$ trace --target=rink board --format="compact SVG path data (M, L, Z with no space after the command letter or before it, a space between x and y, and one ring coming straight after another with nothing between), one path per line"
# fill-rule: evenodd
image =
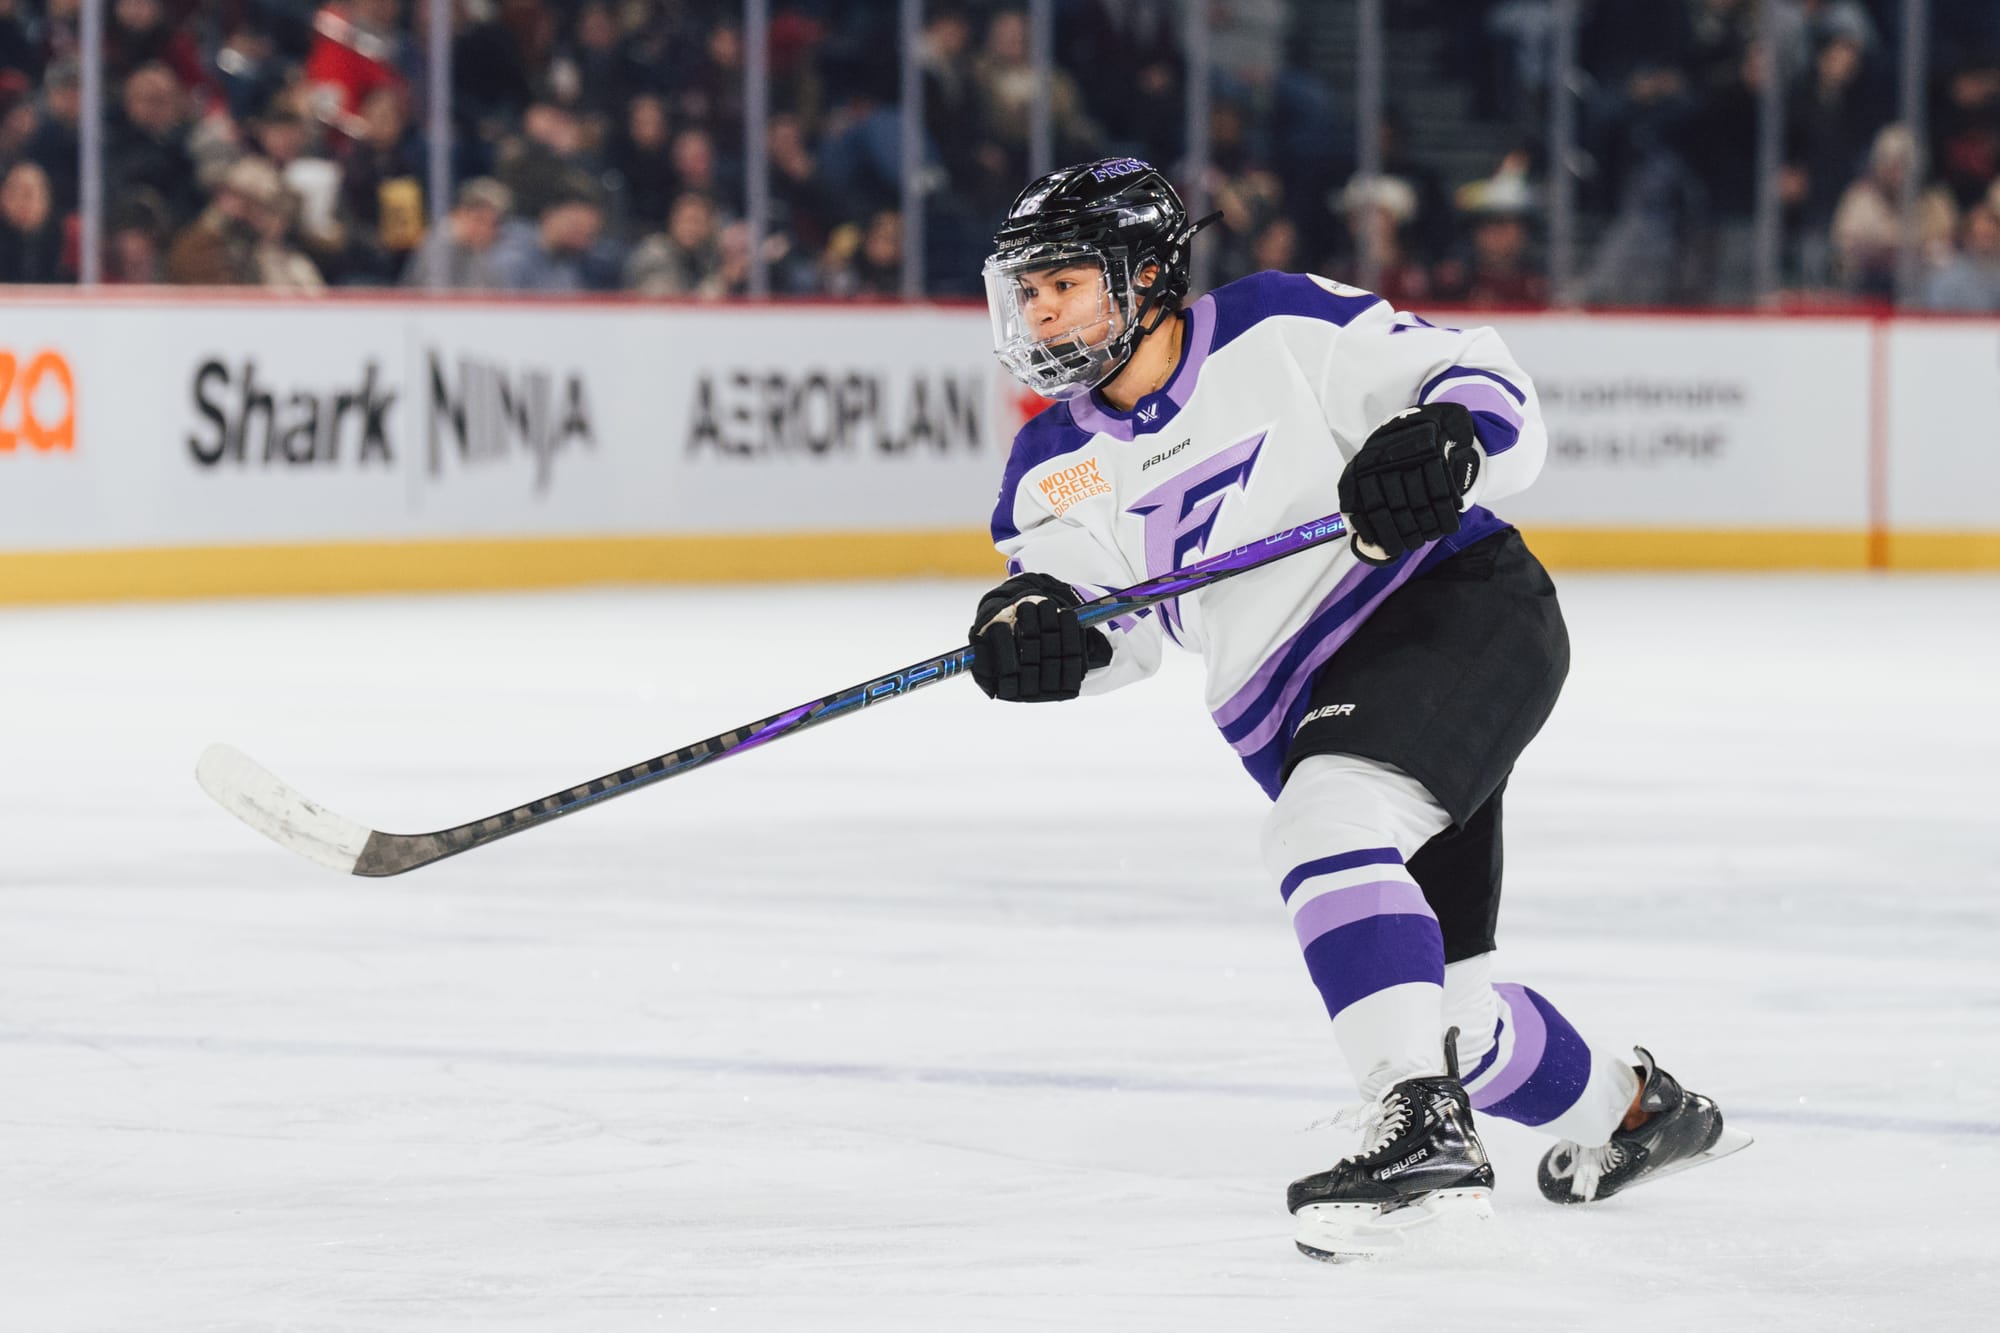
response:
M1004 379L987 351L984 315L968 307L820 306L765 308L575 302L282 301L148 296L11 305L0 327L0 602L135 597L991 572L997 562L982 536L1012 433L1040 404ZM1982 503L2000 481L2000 322L1506 314L1492 320L1537 379L1550 427L1550 459L1536 487L1499 505L1558 566L1625 568L2000 568L2000 527Z

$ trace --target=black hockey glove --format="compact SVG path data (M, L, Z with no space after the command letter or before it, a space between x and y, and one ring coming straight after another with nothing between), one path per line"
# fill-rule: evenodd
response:
M975 653L971 674L989 698L1023 702L1060 701L1078 697L1086 670L1108 665L1113 655L1110 643L1103 631L1079 624L1075 611L1081 600L1067 583L1046 574L1026 573L1009 579L983 597L968 637Z
M1459 530L1462 498L1476 482L1482 456L1478 450L1471 412L1457 403L1439 403L1406 409L1375 430L1347 466L1338 483L1339 505L1349 521L1356 556L1372 564L1385 564L1424 544Z

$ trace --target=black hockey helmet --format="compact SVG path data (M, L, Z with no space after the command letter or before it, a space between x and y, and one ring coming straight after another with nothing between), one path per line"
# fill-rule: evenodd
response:
M1185 296L1190 281L1188 242L1212 217L1191 223L1182 200L1158 168L1134 157L1117 157L1070 166L1035 180L1012 203L983 269L997 355L1019 381L1048 398L1079 397L1123 368L1140 338L1151 331ZM1091 315L1052 334L1032 326L1025 304L1034 287L1025 278L1072 265L1096 268L1102 273L1100 301ZM1148 264L1159 266L1151 281L1143 284L1139 276Z

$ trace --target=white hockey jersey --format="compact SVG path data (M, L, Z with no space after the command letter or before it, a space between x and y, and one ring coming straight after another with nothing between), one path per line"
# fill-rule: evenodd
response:
M1329 543L1110 624L1114 661L1085 677L1085 694L1111 690L1154 673L1168 639L1205 657L1208 707L1225 740L1273 798L1286 745L1300 721L1314 676L1390 592L1452 553L1508 527L1481 504L1524 489L1543 465L1546 437L1534 388L1492 330L1439 328L1368 293L1314 276L1266 272L1220 287L1188 307L1182 358L1167 383L1122 413L1094 393L1049 407L1020 429L1004 475L992 533L1012 572L1037 571L1066 580L1088 599L1338 511L1338 477L1371 432L1396 412L1420 403L1455 401L1470 409L1485 460L1459 532L1380 568L1358 561L1345 542Z

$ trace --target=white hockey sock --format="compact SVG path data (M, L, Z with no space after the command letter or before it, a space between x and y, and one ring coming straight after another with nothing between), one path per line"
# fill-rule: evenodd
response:
M1400 1079L1443 1072L1441 1035L1443 944L1435 916L1405 866L1404 859L1450 823L1448 817L1417 781L1387 765L1345 756L1316 756L1301 762L1287 783L1264 828L1264 851L1268 868L1278 878L1312 977L1333 1020L1336 1039L1365 1098L1372 1098Z

